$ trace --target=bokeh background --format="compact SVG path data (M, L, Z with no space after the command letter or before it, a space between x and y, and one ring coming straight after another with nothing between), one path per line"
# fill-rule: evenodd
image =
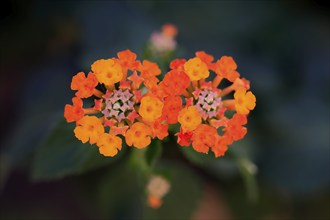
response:
M38 0L19 1L13 0L3 3L0 23L1 73L0 78L1 164L0 219L206 219L329 219L329 180L329 71L330 49L329 8L318 1L110 1L44 1ZM144 47L152 32L159 29L165 23L174 23L178 28L178 55L183 58L193 57L195 51L203 50L219 58L224 55L233 56L238 65L238 71L251 82L251 88L257 98L257 108L249 115L248 134L245 139L231 147L240 151L257 166L257 191L251 196L251 191L256 189L240 175L239 167L229 158L225 157L211 162L206 166L183 154L171 140L165 143L160 167L167 172L172 172L172 190L164 201L166 205L156 212L147 207L134 170L122 166L127 157L123 156L114 163L71 175L70 171L55 178L38 181L31 178L35 165L34 159L41 142L50 134L58 118L62 116L64 105L71 102L70 80L77 71L88 71L92 62L97 59L112 57L120 50L129 49L142 56ZM71 160L69 155L58 164L65 170Z

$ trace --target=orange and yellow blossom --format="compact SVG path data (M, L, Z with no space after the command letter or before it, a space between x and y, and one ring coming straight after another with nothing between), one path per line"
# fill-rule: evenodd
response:
M94 74L90 72L86 78L84 73L83 72L79 72L72 78L71 87L72 90L78 90L75 95L80 98L87 98L93 95L95 88L98 83L98 82Z
M160 70L157 64L146 60L142 62L136 59L136 54L129 50L124 50L117 53L118 58L102 59L95 61L91 66L91 71L86 78L82 71L73 77L71 85L71 90L77 90L76 95L72 101L74 105L65 105L64 116L68 122L76 122L76 127L74 130L75 136L84 143L89 142L98 146L100 153L106 156L115 156L122 147L122 138L124 138L127 144L139 148L147 147L153 138L162 139L168 135L168 125L163 116L164 97L165 93L159 84L156 76L160 74ZM83 108L83 99L93 96L94 105L87 108ZM146 87L149 89L146 93L141 91Z
M178 144L182 146L192 146L197 152L206 153L212 150L216 157L223 156L232 142L243 138L247 132L246 126L248 113L255 108L256 98L250 90L250 84L248 80L240 78L235 61L230 57L224 56L215 62L213 56L203 51L196 52L196 56L188 60L182 59L175 59L170 64L171 70L165 74L164 78L160 83L157 77L161 72L157 64L146 60L142 62L136 59L136 54L129 50L117 52L118 58L103 59L95 61L91 66L92 70L87 77L81 72L73 77L71 85L72 90L77 90L76 95L72 100L73 105L65 105L64 116L68 122L76 122L75 136L84 143L89 142L98 146L100 153L106 156L115 156L122 147L121 135L128 145L143 148L148 146L153 138L164 139L168 134L168 124L180 123L180 131L176 134ZM83 108L83 102L81 98L87 98L93 95L96 97L94 106L89 108ZM233 83L226 88L217 88L224 78ZM212 71L217 76L211 81L207 79ZM227 117L227 112L235 111L233 117ZM233 92L234 99L226 98ZM96 88L106 88L101 91L95 88L98 84L102 84ZM89 115L100 114L100 118ZM141 84L147 91L142 92Z
M106 133L105 133L100 136L98 142L97 140L97 145L99 148L100 155L101 154L105 156L111 156L111 157L115 156L118 152L118 150L121 150L122 146L122 142L121 138L117 137L117 136Z
M217 135L216 137L214 146L211 149L215 155L215 157L217 157L224 156L227 150L228 150L228 146L233 143L233 139L227 136L221 136Z
M251 91L247 92L246 93L246 89L241 87L242 88L237 89L234 95L235 101L235 108L238 114L247 114L256 107L256 99L252 92Z
M201 116L197 109L193 106L190 106L185 108L180 111L178 116L178 120L180 123L184 132L187 132L195 130L201 123L202 121Z
M159 118L162 114L162 110L164 105L162 101L161 101L156 97L150 96L146 96L141 99L141 103L139 111L139 113L142 117L144 119L147 121L154 121Z
M187 61L177 59L171 62L170 67L172 69L185 74L190 78L189 86L184 89L180 90L181 95L185 97L185 105L179 113L178 117L178 121L181 125L180 130L176 135L178 144L182 146L187 146L191 145L197 152L206 153L211 149L216 157L223 156L227 150L229 145L245 136L247 132L246 125L246 117L250 110L254 110L256 98L248 89L250 89L250 84L248 80L241 78L237 71L237 66L232 57L224 56L214 62L214 57L203 51L197 51L196 57L192 58ZM223 79L233 83L226 88L218 88ZM214 72L216 77L211 80L207 79L210 72ZM232 118L228 118L226 112L236 112ZM226 98L234 91L234 99ZM167 87L170 87L172 82L169 79ZM168 111L164 111L165 116Z
M180 96L167 96L164 100L163 114L163 118L167 120L165 121L169 124L176 124L178 121L178 117L179 113L182 108L182 100Z
M65 106L64 113L64 117L66 118L67 122L72 122L80 120L84 116L83 103L81 99L77 97L73 97L75 98L72 98L73 105L66 104Z
M128 146L132 146L133 145L138 148L144 148L148 146L151 142L151 137L150 139L151 134L151 130L150 127L145 124L140 122L135 122L131 127L126 133L125 135L126 139L126 142Z
M209 149L214 145L216 138L217 134L217 130L215 128L205 124L200 124L197 128L193 133L192 138L192 145L194 149L198 152L203 153L208 153Z
M189 59L184 65L184 68L185 72L189 77L191 80L192 81L198 81L198 80L207 78L209 75L209 71L207 65L199 58L197 57Z
M107 86L111 86L123 79L123 72L122 67L118 61L114 59L109 59L105 60L105 59L95 61L92 65L91 68L99 82L102 83Z
M88 142L89 140L90 144L94 144L98 141L100 136L104 133L104 128L100 119L95 116L84 116L83 118L76 122L78 126L74 129L75 136L84 143Z

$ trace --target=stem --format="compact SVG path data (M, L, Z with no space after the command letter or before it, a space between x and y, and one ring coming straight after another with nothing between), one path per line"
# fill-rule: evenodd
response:
M233 84L229 86L224 89L220 92L220 96L224 96L227 95L233 91L234 91L236 86Z
M235 100L233 99L229 99L231 100L225 100L223 101L223 105L227 108L229 109L227 110L235 110Z
M187 90L186 90L183 92L183 96L187 98L192 96L190 94Z
M193 88L197 88L198 86L198 82L196 81L192 81Z
M94 95L99 98L103 98L101 97L105 94L103 93L99 90L95 88L93 91L93 95Z
M213 85L213 87L217 88L222 80L224 78L222 76L218 75L214 78L212 85Z
M100 112L100 111L97 110L93 108L84 108L83 110L85 115L86 114L96 114Z

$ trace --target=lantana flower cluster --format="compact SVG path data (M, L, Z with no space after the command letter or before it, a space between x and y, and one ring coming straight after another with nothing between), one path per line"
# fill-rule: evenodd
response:
M122 149L123 141L129 146L140 148L146 148L154 138L162 140L168 135L168 125L180 123L180 131L176 135L178 144L182 146L192 146L197 152L207 153L211 150L216 157L223 156L227 150L229 145L238 140L243 138L247 132L246 126L248 113L255 108L256 98L250 90L250 82L241 77L237 70L237 66L232 57L224 56L214 62L214 57L202 51L196 52L196 56L188 60L182 59L175 59L170 64L170 69L161 81L157 77L162 73L157 64L147 60L139 61L135 53L129 50L119 51L115 58L97 60L91 66L91 70L87 75L81 71L72 77L71 89L77 91L72 100L72 104L65 105L64 114L67 122L76 122L74 133L79 140L84 143L96 144L101 154L105 156L114 156ZM84 107L83 100L87 98L91 98L95 101L92 107ZM218 88L223 81L230 84L227 88Z

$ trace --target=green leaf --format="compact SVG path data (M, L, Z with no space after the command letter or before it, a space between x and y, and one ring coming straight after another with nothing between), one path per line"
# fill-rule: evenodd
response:
M35 181L50 180L64 177L68 175L79 174L104 166L117 160L122 153L122 152L114 157L105 157L99 154L98 149L96 145L84 144L77 140L73 132L74 124L67 124L63 118L59 122L48 136L36 150L32 168L32 179Z

